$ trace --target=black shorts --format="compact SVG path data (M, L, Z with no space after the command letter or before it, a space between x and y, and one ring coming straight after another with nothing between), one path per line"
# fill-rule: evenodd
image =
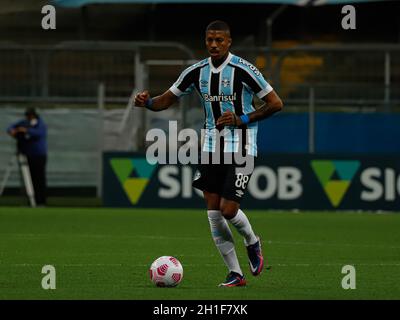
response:
M218 194L225 199L234 201L240 203L246 192L247 186L254 168L245 171L241 170L245 165L229 164L199 164L193 180L192 186L200 190Z

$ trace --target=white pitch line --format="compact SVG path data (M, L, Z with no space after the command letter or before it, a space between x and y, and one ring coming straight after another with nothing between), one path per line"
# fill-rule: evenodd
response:
M53 265L56 267L121 267L125 266L126 267L150 267L151 264L57 264L59 263ZM41 267L46 264L37 264L23 263L21 264L3 264L3 266L22 267ZM200 266L200 264L185 264L185 267L196 267ZM201 264L201 266L219 266L222 264L218 264L217 263L213 264Z
M382 244L383 245L377 244L369 244L339 243L332 243L326 242L328 243L320 242L303 242L297 241L293 242L277 241L267 240L266 243L271 244L293 245L306 246L328 246L349 247L359 247L372 248L374 247L379 248L400 249L400 246L389 246Z
M327 267L336 266L343 266L349 263L341 262L343 263L327 263L307 264L296 263L292 264L288 264L282 263L284 264L279 263L271 265L271 267L277 266L284 267L310 267L329 266ZM400 267L400 263L354 263L351 265L358 266L389 266Z
M99 234L64 234L60 233L54 234L39 234L41 233L36 234L28 233L19 234L11 233L7 234L3 232L0 237L4 236L8 237L23 238L38 238L36 239L43 238L64 237L66 236L70 238L84 237L85 238L110 238L119 239L123 238L134 239L140 238L139 239L176 240L196 240L203 239L200 237L182 237L162 236L158 236L136 235L121 235Z
M2 233L0 237L5 236L9 237L22 238L34 238L38 239L42 238L46 239L56 237L62 237L67 236L71 239L72 238L91 238L95 239L102 238L112 238L116 240L121 239L138 239L161 240L203 240L203 237L182 237L160 236L134 235L119 235L99 234L95 235L91 234L56 234L58 235L50 234L33 234L29 233L23 234L13 234L15 233L6 234ZM349 247L377 248L392 249L400 249L400 246L388 246L384 244L366 244L344 243L315 242L307 242L295 241L291 242L270 240L265 240L264 243L271 244L295 246L326 246Z
M87 267L100 266L122 266L125 264L60 264L56 263L55 266L70 267L84 267L89 266ZM25 267L42 266L46 264L41 264L33 263L35 264L27 263L23 263L19 264L10 264L10 266L19 267Z
M106 264L108 263L88 264L58 264L58 263L54 265L57 267L98 267L123 267L121 266L130 267L149 267L151 264L132 264L114 263ZM325 266L329 267L336 266L342 266L347 264L344 262L337 262L333 263L275 263L267 267L316 267ZM400 263L354 263L351 265L358 266L387 266L400 267ZM31 267L42 266L45 264L41 264L33 263L35 264L27 263L21 263L19 264L3 264L4 266L21 267ZM208 263L203 264L184 264L185 267L189 267L208 266L212 267L222 265L219 263L212 264Z

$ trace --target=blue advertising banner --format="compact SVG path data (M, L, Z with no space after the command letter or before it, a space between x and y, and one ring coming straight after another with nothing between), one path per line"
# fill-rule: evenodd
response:
M315 126L314 130L315 152L325 154L367 154L378 153L382 154L399 153L400 145L400 114L394 113L352 113L330 112L315 112ZM266 121L259 122L258 141L258 149L260 153L270 154L277 153L307 153L309 149L309 114L305 112L301 113L282 112L273 116ZM278 138L276 132L281 132L282 128L285 128L285 135L279 135Z
M257 159L254 171L247 187L247 193L242 203L243 207L251 209L358 210L381 210L400 211L400 156L357 156L347 155L330 156L296 154L298 155L268 155ZM105 153L103 161L103 204L110 207L189 208L204 208L204 201L200 191L192 187L191 183L196 171L196 166L173 164L149 164L144 154L126 153Z

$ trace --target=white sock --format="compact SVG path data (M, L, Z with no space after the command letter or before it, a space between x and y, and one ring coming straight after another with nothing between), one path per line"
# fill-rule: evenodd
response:
M237 230L244 238L244 241L246 246L251 245L257 242L258 240L255 234L252 229L251 225L247 217L241 209L239 209L236 215L236 216L229 220L232 224Z
M226 265L230 271L236 272L243 276L242 271L240 267L234 246L234 242L232 234L228 224L225 218L224 218L219 210L208 210L208 220L209 220L212 237Z

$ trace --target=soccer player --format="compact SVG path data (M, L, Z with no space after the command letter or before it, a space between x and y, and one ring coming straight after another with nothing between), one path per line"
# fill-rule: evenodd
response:
M217 20L210 23L206 28L205 43L210 57L199 62L185 69L174 84L162 95L151 98L147 90L135 95L134 106L143 107L153 111L160 111L166 109L176 102L181 96L195 90L199 93L205 113L204 135L201 152L210 155L221 150L222 154L244 154L248 160L257 156L257 122L269 117L282 109L283 105L282 101L257 68L245 60L229 52L232 41L229 27L225 22ZM237 257L232 234L228 222L233 225L243 237L247 250L251 274L257 276L262 272L264 264L260 237L255 234L246 215L240 208L240 203L246 190L252 172L241 173L240 168L244 166L235 160L230 163L224 160L219 163L199 164L197 173L193 182L193 187L203 190L212 237L229 271L225 281L219 285L224 287L245 286L246 282ZM265 102L257 111L253 103L254 94ZM216 133L227 129L230 134L220 136ZM241 135L237 135L238 128L242 130Z

